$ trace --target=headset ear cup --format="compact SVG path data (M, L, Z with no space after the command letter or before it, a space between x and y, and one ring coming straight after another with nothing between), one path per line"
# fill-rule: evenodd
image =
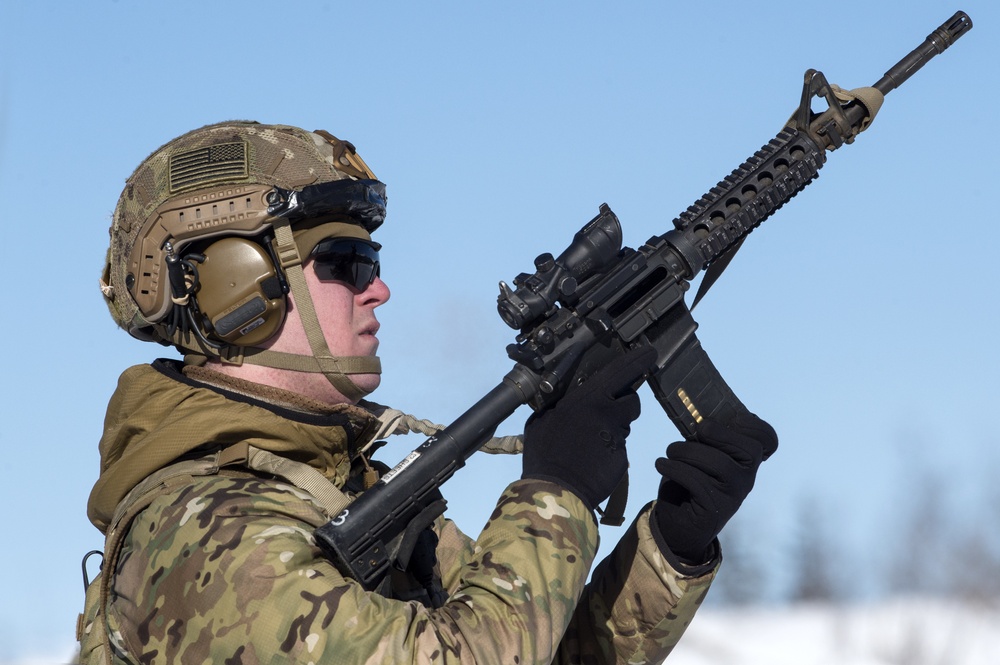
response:
M276 267L265 249L252 240L235 237L226 237L212 243L202 253L204 259L198 266L199 287L195 295L198 307L203 317L204 332L208 338L232 346L255 346L272 337L283 323L287 308L287 299Z

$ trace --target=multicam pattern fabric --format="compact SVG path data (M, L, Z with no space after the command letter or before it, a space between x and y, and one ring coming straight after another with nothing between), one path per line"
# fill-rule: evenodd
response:
M341 575L313 543L312 530L328 519L304 491L278 480L241 473L176 479L162 488L131 522L117 557L102 574L112 574L106 612L98 614L99 595L90 592L83 627L82 662L101 662L101 649L94 649L101 634L108 634L112 663L477 663L655 663L665 658L686 628L711 581L712 572L697 578L685 578L667 564L649 531L648 507L586 584L597 546L597 528L592 515L578 498L554 484L535 480L514 482L504 492L482 533L474 541L464 536L450 520L437 521L439 574L450 597L438 610L373 594ZM199 418L246 428L231 415L249 404L219 397L218 393L147 368L132 372L148 397L158 394L183 412L189 402ZM328 453L357 447L350 426L326 428ZM102 444L102 451L118 450L119 460L157 429L145 424L126 448ZM216 424L208 442L193 427L183 430L192 449L226 436ZM296 419L294 415L251 404L264 424ZM127 424L129 414L121 413L111 421ZM301 459L311 456L307 443L298 451ZM190 400L168 399L189 392Z

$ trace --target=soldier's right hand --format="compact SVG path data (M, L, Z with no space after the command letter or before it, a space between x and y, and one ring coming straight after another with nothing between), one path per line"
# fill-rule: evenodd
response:
M522 477L554 481L579 496L592 510L609 497L626 472L628 465L625 443L631 424L640 414L640 399L632 387L645 373L655 360L656 351L647 346L630 351L599 371L579 388L571 391L553 405L532 415L525 426Z

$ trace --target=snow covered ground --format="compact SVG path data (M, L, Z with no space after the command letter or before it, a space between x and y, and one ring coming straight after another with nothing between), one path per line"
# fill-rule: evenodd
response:
M933 598L889 601L863 606L836 606L816 605L792 607L723 609L704 608L668 660L666 665L1000 665L1000 606L976 607ZM25 657L9 665L49 665L68 662L74 651L72 644L64 644L51 653Z
M709 609L699 614L667 662L671 665L1000 665L1000 607L976 607L933 598L887 601L865 606L806 606L773 608Z

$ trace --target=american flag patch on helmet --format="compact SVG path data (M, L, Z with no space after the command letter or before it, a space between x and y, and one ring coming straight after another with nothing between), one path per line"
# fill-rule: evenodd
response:
M223 180L234 180L248 177L247 142L240 142L210 145L185 151L171 156L169 166L169 186L171 192L197 185L206 184Z

